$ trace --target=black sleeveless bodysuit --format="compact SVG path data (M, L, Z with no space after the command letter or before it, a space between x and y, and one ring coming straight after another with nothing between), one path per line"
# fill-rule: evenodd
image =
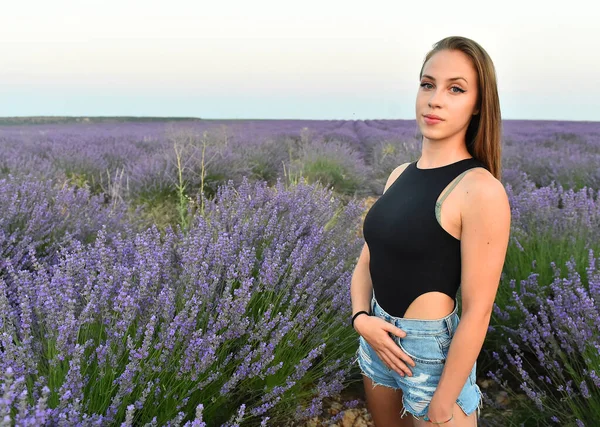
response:
M445 166L427 169L418 169L415 162L411 162L368 211L363 224L363 235L370 252L370 260L369 269L377 302L389 314L396 317L402 317L413 300L422 294L433 291L439 291L455 299L461 278L461 258L460 241L443 229L436 216L438 206L437 201L441 193L455 178L474 167L486 167L483 163L474 158L468 158ZM448 190L443 197L447 196L459 179Z

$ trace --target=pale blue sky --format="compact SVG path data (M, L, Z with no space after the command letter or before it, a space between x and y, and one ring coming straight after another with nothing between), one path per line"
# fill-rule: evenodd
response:
M486 48L497 68L503 119L600 120L599 10L595 2L575 0L557 2L541 1L420 1L416 2L327 0L292 2L266 0L204 1L105 0L101 1L22 1L3 4L0 20L0 116L53 115L74 115L189 116L207 118L338 119L414 119L419 70L424 56L436 41L453 34L472 38Z

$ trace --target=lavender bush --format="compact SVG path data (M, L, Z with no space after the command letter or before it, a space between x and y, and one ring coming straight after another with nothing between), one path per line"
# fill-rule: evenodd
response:
M518 172L526 172L527 176L539 187L547 186L554 182L566 188L580 189L585 186L600 190L600 170L597 166L600 162L600 130L597 122L521 121L510 120L503 122L504 141L503 154L503 168L510 172L508 176L518 178ZM514 181L508 181L514 186L518 185L518 180Z
M37 181L32 176L16 177L10 175L0 181L0 277L5 274L6 260L18 268L31 268L28 252L30 247L34 249L35 255L40 261L51 264L55 262L59 248L67 242L69 236L87 243L94 241L97 232L104 225L113 232L125 231L142 225L135 221L135 213L128 219L128 207L124 204L107 204L104 197L91 195L89 190L68 185L62 185L51 180Z
M371 168L371 174L372 178L369 183L369 188L373 193L378 194L382 193L390 174L395 168L404 163L418 160L421 144L415 140L410 140L406 142L398 142L382 141L374 144L369 161Z
M117 233L109 242L106 227L98 233L98 238L88 246L74 239L60 251L60 260L53 268L39 261L31 247L32 271L18 269L6 262L10 281L0 280L0 382L4 394L0 406L0 417L20 425L217 425L227 426L306 419L320 413L323 398L338 394L346 383L356 340L347 323L351 308L348 296L352 269L362 243L355 233L361 207L354 203L342 207L329 190L300 183L288 191L280 181L272 188L245 180L237 189L232 185L223 186L214 200L195 201L206 206L186 233L168 227L163 234L155 226L138 233Z
M550 284L538 283L538 274L533 274L517 288L513 282L513 304L500 313L507 319L517 312L523 320L516 328L501 326L507 345L503 345L501 352L494 352L494 356L501 365L499 370L488 374L513 398L510 416L510 422L537 422L546 425L560 425L595 426L600 418L600 311L597 303L600 299L600 264L590 249L585 275L580 275L573 260L566 263L567 269L566 277L561 277L561 270L553 263L554 279ZM549 297L540 297L538 289L545 286L551 290ZM523 392L529 399L523 400L517 395L516 390ZM528 309L530 305L535 305L535 311Z
M497 363L490 354L505 343L505 337L498 333L502 327L516 327L525 319L516 311L509 318L501 314L509 307L514 306L513 288L520 289L521 283L525 283L531 274L535 273L539 279L539 284L532 288L541 299L550 295L551 289L546 285L552 282L555 273L551 267L552 263L561 265L573 259L580 269L579 274L585 274L584 267L589 250L600 251L600 200L598 192L588 188L577 190L563 188L559 185L553 184L547 187L537 188L532 182L528 182L516 193L509 183L506 188L511 208L511 235L500 284L495 302L496 307L491 319L489 331L479 365L484 369L494 368ZM527 308L533 311L537 310L537 302L529 299Z
M331 141L323 144L309 141L300 147L300 151L297 159L289 163L288 169L291 176L302 176L310 182L318 182L333 189L340 194L352 195L360 191L364 186L369 173L361 154L353 150L344 144L335 141Z
M551 262L562 264L573 257L578 265L584 265L589 249L600 250L600 192L589 188L583 188L579 190L567 189L554 183L547 187L537 188L530 182L528 187L516 193L508 183L506 189L511 207L511 237L503 271L503 285L499 288L496 303L502 308L512 301L512 292L507 285L510 280L518 281L528 277L533 267L540 276L541 283L549 283L554 273L550 267ZM542 296L546 287L541 286L539 291Z

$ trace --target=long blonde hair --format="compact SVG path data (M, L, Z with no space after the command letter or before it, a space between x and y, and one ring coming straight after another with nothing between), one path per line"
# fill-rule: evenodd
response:
M457 50L462 52L470 58L476 70L478 78L478 96L477 105L480 113L473 115L465 136L467 149L471 155L482 162L494 177L501 180L501 116L495 68L493 63L487 52L476 42L468 38L457 36L449 36L435 43L433 49L426 54L418 79L421 79L425 63L436 53L443 50Z

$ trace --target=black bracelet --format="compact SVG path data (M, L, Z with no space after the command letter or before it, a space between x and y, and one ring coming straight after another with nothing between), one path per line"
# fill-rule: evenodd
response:
M366 311L362 310L363 311L359 311L353 315L351 323L351 326L354 328L353 324L356 317L361 314L363 313L369 315L370 317L370 313Z

